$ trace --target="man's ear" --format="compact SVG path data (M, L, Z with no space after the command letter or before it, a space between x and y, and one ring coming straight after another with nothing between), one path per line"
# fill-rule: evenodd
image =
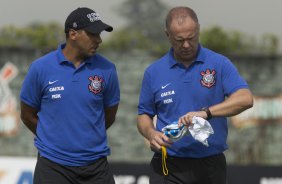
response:
M75 40L78 33L76 30L70 29L69 32L69 37L71 40Z

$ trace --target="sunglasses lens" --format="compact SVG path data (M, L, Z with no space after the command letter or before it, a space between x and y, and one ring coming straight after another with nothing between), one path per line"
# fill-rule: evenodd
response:
M170 129L172 130L168 130L164 132L165 135L169 137L174 137L178 135L179 134L179 130L177 129Z

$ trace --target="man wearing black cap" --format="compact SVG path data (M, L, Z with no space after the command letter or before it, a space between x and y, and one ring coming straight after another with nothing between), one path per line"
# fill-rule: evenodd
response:
M107 156L111 153L107 144L106 129L110 127L114 122L120 98L119 84L115 65L102 56L96 53L99 46L102 42L100 35L102 31L112 32L113 28L102 21L98 13L88 8L79 8L70 13L65 22L66 43L59 46L57 50L49 53L33 62L30 67L22 86L20 95L21 103L21 118L23 122L35 135L35 145L38 150L38 157L34 175L34 184L71 184L75 183L86 184L94 183L97 184L115 184L114 179L107 162Z

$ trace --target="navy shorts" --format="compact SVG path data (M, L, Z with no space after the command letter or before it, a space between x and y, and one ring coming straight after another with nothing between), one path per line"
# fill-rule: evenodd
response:
M34 174L34 184L95 184L115 184L114 178L112 173L110 170L108 162L106 157L101 158L89 165L85 166L66 166L58 164L48 159L41 156L38 156Z
M220 154L202 158L184 158L174 157L168 156L166 160L167 167L168 171L168 175L164 176L162 168L162 158L160 154L155 154L151 160L150 169L151 167L150 176L150 184L226 184L226 160L224 154Z

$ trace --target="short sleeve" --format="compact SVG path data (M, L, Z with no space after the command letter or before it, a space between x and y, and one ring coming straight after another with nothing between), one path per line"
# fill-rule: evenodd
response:
M119 103L120 99L120 93L119 82L117 74L116 68L114 67L111 72L109 77L109 81L106 87L106 90L104 94L104 103L105 107L110 107L115 105Z
M22 86L20 93L20 97L21 101L30 106L37 109L40 109L41 97L41 87L39 80L40 82L39 72L37 69L35 64L33 62L30 67L24 80Z
M154 103L154 98L153 91L151 85L151 76L148 70L146 70L143 77L142 84L140 92L138 108L138 113L139 115L143 114L147 114L151 116L152 118L156 113L156 111Z
M233 93L239 89L244 88L248 88L248 85L246 81L242 78L237 69L229 59L225 59L227 60L224 60L222 70L222 77L224 93L227 96L231 95Z

